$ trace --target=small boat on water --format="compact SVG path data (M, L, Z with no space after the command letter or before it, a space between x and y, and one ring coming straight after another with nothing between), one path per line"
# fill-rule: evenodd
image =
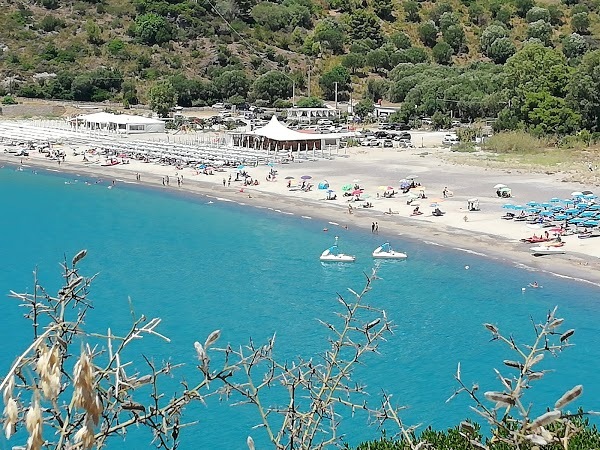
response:
M543 246L539 246L531 247L530 250L533 256L542 256L556 254L564 254L565 252L562 246Z
M356 257L352 255L348 255L339 252L338 247L338 238L336 235L335 240L335 244L324 251L322 253L319 259L322 262L341 262L345 263L350 262L355 262Z
M386 242L380 246L375 249L372 254L372 257L378 259L394 259L398 260L407 258L407 254L400 252L395 251L392 249L390 244Z

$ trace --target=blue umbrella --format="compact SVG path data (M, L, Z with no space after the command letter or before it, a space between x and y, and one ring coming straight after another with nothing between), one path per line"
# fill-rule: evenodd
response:
M552 206L550 203L547 202L541 203L540 207L541 206L545 208L548 208Z
M581 217L594 217L596 214L596 212L592 211L585 211L581 213Z
M532 201L531 201L526 204L529 206L537 206L538 204L538 202Z
M564 212L567 214L573 214L581 212L578 209L574 208L569 208L571 209L566 209Z
M566 199L562 200L563 203L568 204L573 204L574 202L573 200L569 199Z
M543 211L539 213L541 214L539 215L546 216L550 216L554 213L551 211Z
M581 223L586 221L586 219L577 217L578 218L574 218L570 220L569 219L569 223L571 223L576 224Z
M586 226L598 226L600 223L600 221L596 220L588 220L583 223Z
M201 164L197 167L200 169L205 169L206 167L206 165L205 164Z
M595 211L596 211L600 210L600 205L594 204L589 206L588 210Z
M562 211L563 209L563 207L558 205L557 206L553 206L551 209L554 211Z
M560 202L560 199L556 197L554 197L550 199L551 204L552 203L556 203Z
M528 208L527 207L526 211L532 213L536 213L540 211L538 208L530 208L532 207Z
M514 205L509 203L502 205L502 208L507 209L514 209Z
M274 163L270 162L266 164L268 165L266 166L273 167L274 167Z
M513 209L518 210L523 210L525 209L523 205L515 205L514 204Z
M242 164L241 164L236 168L239 170L241 170L245 168L246 167Z
M586 199L593 199L597 198L597 196L593 194L584 194L583 198L584 197Z
M584 203L580 203L576 205L576 208L580 210L583 209L587 209L588 205Z
M568 216L564 214L560 214L553 217L557 220L563 220L568 219Z

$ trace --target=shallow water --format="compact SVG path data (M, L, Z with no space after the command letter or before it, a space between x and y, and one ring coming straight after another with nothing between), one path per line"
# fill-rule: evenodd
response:
M383 241L385 231L395 235L400 230L382 230L379 237L363 231L336 229L322 220L303 218L202 197L182 197L170 192L121 185L109 190L107 184L72 175L20 172L5 166L0 172L2 214L0 244L4 257L0 261L0 292L32 290L32 270L37 266L43 284L55 291L60 282L59 261L85 247L89 253L82 266L88 275L99 272L90 297L96 302L87 322L88 329L125 331L130 323L129 296L137 314L163 318L162 331L173 340L169 345L153 339L139 341L131 353L141 368L141 354L190 364L174 376L195 380L193 341L202 341L213 329L222 329L222 340L238 345L251 339L260 343L277 333L277 353L281 358L308 357L326 349L326 332L315 319L335 320L337 292L346 295L349 287L359 291L364 285L364 274L374 267L369 253ZM521 342L534 340L529 318L542 322L548 310L557 305L569 328L577 328L573 347L557 358L544 360L544 369L555 369L526 397L535 404L534 410L542 411L575 384L583 383L586 389L579 405L597 409L600 386L593 381L600 364L600 339L596 330L600 314L598 287L525 270L470 253L393 237L392 246L409 254L408 260L382 262L377 280L367 298L369 303L384 309L397 326L395 335L381 347L381 355L371 355L357 373L356 380L366 383L372 395L382 388L393 392L395 400L410 407L401 414L406 423L448 427L469 416L467 397L444 403L455 387L453 376L460 360L464 380L478 382L483 390L500 389L492 370L512 354L490 338L482 323L491 321ZM182 448L245 448L246 435L252 434L258 443L264 443L264 435L250 427L258 423L258 415L249 407L233 407L213 401L206 407L191 407L187 415L200 424L182 431ZM0 339L14 344L0 347L0 371L5 372L32 334L14 300L5 298L1 305L5 326L0 328ZM353 265L323 265L317 260L321 251L331 245L335 234L340 236L340 249L358 256ZM364 426L366 419L362 417L343 424L351 444L377 437L377 430ZM150 441L145 433L131 433L125 442L113 442L109 448L139 448ZM543 288L521 290L535 279ZM10 448L2 440L0 448Z

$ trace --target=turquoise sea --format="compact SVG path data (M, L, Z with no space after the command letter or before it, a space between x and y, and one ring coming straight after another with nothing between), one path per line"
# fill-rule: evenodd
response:
M379 272L380 277L367 297L369 303L384 308L397 327L395 335L380 348L381 354L370 356L355 376L374 396L383 388L393 393L396 401L409 407L401 414L405 423L449 427L470 416L467 397L445 402L456 386L452 378L460 361L464 380L479 383L482 391L501 389L492 369L511 357L510 351L490 339L482 324L490 321L522 343L534 340L530 321L542 322L548 311L557 305L567 327L576 329L572 347L557 358L545 358L542 368L552 371L525 397L541 412L575 384L584 383L584 393L577 406L599 409L600 385L595 382L600 365L600 289L592 285L528 270L469 253L396 237L398 230L381 230L378 237L366 231L338 229L319 219L308 219L207 198L177 195L174 190L156 190L120 184L114 190L85 176L16 170L8 165L0 170L1 209L0 234L0 293L32 291L32 270L37 266L42 283L53 292L60 286L60 261L85 247L89 253L82 266L87 275L99 273L90 294L96 305L87 322L87 329L125 331L130 322L129 297L137 314L163 318L162 332L173 340L169 345L155 338L137 342L130 354L142 368L142 355L189 364L173 374L174 381L183 378L193 382L196 378L194 340L203 341L213 329L222 329L222 341L238 346L251 338L259 344L277 333L277 353L282 359L317 355L327 348L326 332L316 319L334 320L338 305L335 295L364 287L364 274L374 266L369 254L391 233L393 247L409 254L407 261L382 263ZM255 410L212 401L206 406L190 408L187 418L200 423L182 431L182 448L245 448L245 439L250 433L262 448L269 448L260 430L251 428L260 421ZM15 300L5 297L0 303L3 325L0 329L0 372L5 373L18 353L28 345L32 333ZM317 259L322 250L330 246L338 233L342 250L358 255L355 265L322 265ZM378 430L367 427L365 416L343 421L350 444L378 437ZM124 441L113 441L108 448L147 448L151 438L146 433L134 432ZM521 290L535 280L544 288ZM0 441L2 449L18 443Z

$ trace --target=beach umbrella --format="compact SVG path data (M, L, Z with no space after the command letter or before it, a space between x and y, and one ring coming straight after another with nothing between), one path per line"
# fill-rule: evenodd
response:
M358 196L362 194L362 190L358 189L354 190L352 193L352 195L356 195Z
M267 166L272 167L274 167L274 163L273 162L269 162L268 164L267 162Z
M350 184L346 184L342 186L342 190L344 191L348 191L352 189L354 187Z
M573 200L569 199L566 199L562 200L563 203L568 204L573 204L574 202Z
M580 212L579 209L575 208L569 208L564 211L564 213L569 214L575 214Z
M552 203L556 203L560 202L560 199L556 197L554 197L550 199L551 204Z
M371 196L370 194L369 194L364 193L360 196L365 199L372 197Z
M536 213L540 211L538 208L532 208L530 207L526 209L526 211L532 213Z
M353 181L354 183L358 183L362 180L358 179L354 179Z
M587 220L585 218L581 218L577 217L579 218L574 218L569 220L568 222L574 224L582 223L583 222Z
M515 205L514 204L513 209L518 210L523 210L525 209L523 205Z
M554 216L554 218L557 220L564 220L568 219L568 216L564 214L559 214Z
M377 188L380 190L385 190L383 191L390 189L388 186L382 185Z
M583 193L578 191L575 191L570 194L573 197L582 197L584 194Z
M312 176L307 175L303 175L302 177L301 175L301 179L306 180L308 180L312 178Z
M287 180L291 180L295 178L292 176L288 176L284 178Z
M556 205L551 208L554 211L559 211L563 210L563 206L557 205Z
M418 175L412 175L405 177L407 180L412 180L418 178Z
M538 202L532 201L531 201L526 204L529 206L537 206L538 204Z
M596 212L594 211L583 211L580 216L589 218L590 217L594 217L596 214Z
M544 202L539 205L545 208L550 208L552 205L548 202Z
M546 216L550 216L554 213L551 211L543 211L539 213L541 214L539 215Z
M514 205L509 203L502 205L502 208L507 209L514 209Z
M496 184L494 187L494 189L499 189L508 187L504 184Z
M240 170L244 169L246 167L242 164L241 163L238 167L237 165L237 169Z
M597 196L593 194L585 194L583 195L585 199L593 199L597 198Z
M588 220L584 222L583 225L593 227L598 226L600 222L597 220Z
M580 203L576 205L576 208L580 210L583 209L587 209L588 205L584 203Z

